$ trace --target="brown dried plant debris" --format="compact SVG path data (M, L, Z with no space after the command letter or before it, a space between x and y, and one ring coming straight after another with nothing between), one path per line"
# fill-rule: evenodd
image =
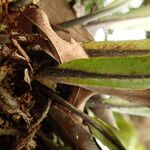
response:
M55 132L47 125L47 121L52 127L51 119L47 117L47 115L51 109L50 110L50 105L58 107L56 106L59 105L52 100L52 105L51 100L38 89L37 85L34 84L35 79L34 78L39 69L46 65L55 66L61 63L67 62L75 59L88 58L88 56L81 46L74 39L70 39L70 41L66 41L59 37L53 30L50 25L47 15L41 9L34 5L30 5L21 11L11 11L6 13L0 14L0 21L8 27L0 36L0 97L0 109L1 107L0 116L5 123L0 124L0 127L15 131L18 133L13 134L13 140L15 143L15 145L11 143L11 138L9 139L11 147L18 150L29 147L30 144L35 148L35 143L33 141L37 142L36 135L40 127L47 126L50 132ZM92 92L79 87L69 86L70 91L66 100L77 108L83 111L85 103L95 92ZM73 115L70 111L62 107L61 106L60 111L69 114L67 118L72 121L72 125L75 127L80 128L90 137L92 136L87 132L78 121L77 116ZM58 85L56 82L52 83L39 78L38 80L43 84L48 85L48 87L61 94L60 88L58 91ZM70 130L70 135L66 135L68 140L74 136L70 126L68 130ZM92 144L90 145L95 147L94 142L90 139L84 139L82 140L86 140ZM59 127L60 122L58 122L57 118L53 117L53 118ZM81 147L79 143L75 141L76 147ZM62 85L62 89L66 90L66 86ZM66 125L64 125L62 130L65 130ZM43 133L47 135L46 131L42 131ZM8 147L4 143L4 147ZM63 114L59 117L63 117ZM73 120L76 119L77 121Z

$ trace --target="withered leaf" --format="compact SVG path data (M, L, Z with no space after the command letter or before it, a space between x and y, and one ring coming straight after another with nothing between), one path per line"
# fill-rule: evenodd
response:
M86 103L89 98L95 94L97 93L95 92L94 92L87 90L83 88L80 88L75 86L73 87L72 88L72 93L68 99L69 102L77 108L82 111L84 110L85 103Z
M32 30L37 30L35 31L41 34L41 36L42 36L48 40L50 48L48 53L50 52L56 59L57 60L62 63L67 62L71 60L82 58L87 58L87 55L81 46L73 39L69 42L62 39L53 31L49 23L48 17L47 16L44 11L34 6L30 6L25 9L23 13L19 16L18 21L19 27L26 33L30 33L35 32Z

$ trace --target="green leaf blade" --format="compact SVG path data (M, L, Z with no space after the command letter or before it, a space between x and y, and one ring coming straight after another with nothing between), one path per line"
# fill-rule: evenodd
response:
M82 46L90 57L114 57L135 56L146 55L150 55L150 40L148 39L144 39L146 40L140 40L122 41L111 41L95 42L91 42L83 43Z
M76 60L66 63L59 65L59 67L57 68L63 69L83 71L89 73L101 74L118 75L144 75L150 75L150 56L141 56L139 57L135 57L111 58L93 58Z
M114 132L116 135L127 149L130 150L146 150L145 146L141 143L138 137L138 135L134 126L130 120L126 118L125 118L121 115L118 113L114 113L115 118L118 126L119 127L119 131L115 130L114 131Z
M126 149L122 144L115 134L114 135L114 131L112 130L117 130L114 127L110 126L104 122L99 118L97 118L88 108L88 113L91 117L91 119L97 123L101 129L109 135L113 141L114 141L116 142L111 142L111 140L104 134L98 131L98 130L91 126L89 126L91 131L91 132L96 139L96 141L98 140L104 145L110 149L113 150L124 150Z
M54 80L57 82L69 84L73 85L95 87L115 88L128 89L146 89L150 88L150 56L139 56L137 57L126 57L104 58L97 58L81 59L62 64L55 68L49 69L48 68L44 70L44 74L41 70L42 77L45 77L49 79Z

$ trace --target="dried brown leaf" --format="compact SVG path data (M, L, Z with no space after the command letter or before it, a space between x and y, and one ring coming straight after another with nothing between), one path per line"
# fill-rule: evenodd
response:
M35 7L30 7L26 8L24 12L22 13L18 19L19 26L20 26L25 33L32 33L34 28L36 30L42 35L40 36L42 36L48 40L50 46L51 46L49 50L52 50L50 51L56 59L57 60L62 63L67 62L71 60L82 58L87 58L87 55L83 49L75 40L71 39L71 41L69 42L62 39L53 31L49 23L49 21L47 15L46 16L45 12L34 6Z
M22 48L16 39L12 39L13 44L14 44L19 51L20 53L25 59L29 64L30 60L30 59L23 48Z
M72 88L72 93L69 98L69 102L74 105L74 106L80 110L82 110L83 111L85 104L89 98L95 94L96 94L96 92L92 92L83 88L75 87Z
M30 68L31 72L32 75L33 73L33 69L30 63L30 59L25 51L20 45L17 40L12 38L12 41L13 43L16 47L16 49L17 47L20 53L24 58L27 62Z
M16 52L12 53L12 57L17 60L24 60L25 62L25 58L21 55L19 54L15 51Z
M89 99L91 97L95 94L97 93L84 89L85 88L75 87L73 85L71 93L68 99L68 102L74 106L81 111L84 111L84 108L86 103ZM80 122L82 122L82 119L76 115L73 114L72 117L73 115L74 119Z

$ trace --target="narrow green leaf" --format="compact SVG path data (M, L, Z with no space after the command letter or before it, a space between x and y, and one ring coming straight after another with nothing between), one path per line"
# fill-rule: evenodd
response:
M41 78L40 77L49 79L54 80L57 82L59 82L73 85L93 87L105 87L129 89L146 89L150 88L150 56L140 56L138 57L124 57L118 58L120 57L110 58L97 58L81 59L72 61L67 63L61 64L56 68L48 69L50 68L43 68L44 70L40 72L39 71L39 76L37 76L37 78Z
M146 55L150 55L150 39L145 39L147 40L140 40L122 41L113 41L95 42L91 42L83 43L82 46L90 57L108 57L129 56L134 55L132 56Z
M113 139L117 142L115 143L119 143L117 144L121 146L119 147L113 143L106 137L105 138L104 134L100 133L98 130L91 126L89 126L91 131L91 132L96 139L97 139L96 141L98 140L104 145L110 149L113 150L118 150L125 149L124 147L113 132L113 130L117 130L115 128L110 125L107 124L100 119L95 116L94 115L88 108L88 113L91 117L102 129L103 130Z
M144 145L142 145L138 138L138 136L134 127L131 122L128 121L119 114L118 113L114 113L115 118L117 122L118 130L112 126L108 124L107 124L92 114L94 121L100 126L114 138L120 141L124 146L127 150L145 150L145 149ZM97 130L90 126L91 131L95 138L96 138L103 144L111 150L121 150L119 149L109 141L99 132ZM89 114L91 114L90 111L89 112L88 110Z
M117 113L114 114L114 115L116 119L117 124L119 128L119 131L114 130L114 132L116 135L127 149L128 150L146 150L144 146L140 141L138 138L137 132L136 131L133 125L130 121L131 120L128 120L119 114Z

